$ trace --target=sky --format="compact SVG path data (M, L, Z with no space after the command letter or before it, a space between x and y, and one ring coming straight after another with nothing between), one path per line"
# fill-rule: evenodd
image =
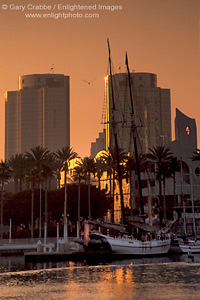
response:
M50 73L50 70L53 66L54 73L70 75L70 136L71 141L70 145L82 157L90 155L90 144L95 141L105 125L101 124L104 99L104 78L107 74L108 66L107 37L110 41L112 60L116 72L125 71L125 52L128 52L130 69L139 72L149 72L157 74L158 86L171 89L172 136L174 139L174 127L175 109L177 108L190 117L196 119L198 139L198 148L200 139L200 21L200 0L194 0L63 0L0 0L0 39L1 43L0 54L0 159L4 159L5 104L4 95L6 91L14 91L18 89L18 77L22 75ZM30 14L41 14L37 17L31 18ZM74 5L78 6L76 10L70 10ZM90 5L90 10L82 9ZM90 85L84 81L92 81ZM105 9L100 9L103 5Z

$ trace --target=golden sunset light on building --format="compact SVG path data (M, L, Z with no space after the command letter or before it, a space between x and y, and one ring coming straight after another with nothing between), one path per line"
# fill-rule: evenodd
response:
M62 147L70 146L70 115L69 92L69 76L54 74L37 74L35 75L25 75L19 77L19 91L6 92L5 107L5 157L7 161L12 155L23 153L39 145L52 151L55 151Z

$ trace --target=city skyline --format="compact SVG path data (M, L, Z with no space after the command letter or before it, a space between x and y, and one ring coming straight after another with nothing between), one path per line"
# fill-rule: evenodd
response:
M174 120L176 107L190 117L196 119L198 140L200 140L200 108L198 104L199 94L199 1L194 0L190 1L179 0L159 1L155 0L137 1L110 1L106 4L122 6L122 10L95 11L100 14L100 18L82 19L27 19L22 11L0 8L0 20L1 24L0 35L5 47L1 47L0 108L0 158L4 160L4 117L5 113L4 92L17 89L17 79L19 75L36 74L43 74L53 72L70 76L71 138L71 146L83 157L89 155L91 142L95 141L99 133L103 128L101 122L104 99L104 78L107 74L108 58L106 39L110 37L111 53L116 72L125 71L125 51L128 50L130 69L139 72L150 72L158 75L158 85L171 90L172 136L174 140ZM98 4L98 1L88 0L84 4L91 5ZM27 1L22 0L20 4L27 4ZM11 1L6 1L7 5L11 4ZM46 5L52 2L46 0ZM76 4L83 4L79 0Z

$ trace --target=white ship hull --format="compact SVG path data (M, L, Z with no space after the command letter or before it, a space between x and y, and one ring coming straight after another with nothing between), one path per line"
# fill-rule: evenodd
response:
M169 250L171 241L170 239L160 240L142 241L126 237L119 237L115 238L110 236L100 234L98 235L103 237L107 240L110 245L112 250L115 254L130 255L140 255L144 256L153 255L157 255L166 254Z
M200 242L190 241L186 243L180 242L179 243L179 247L180 247L182 252L185 253L191 252L192 254L195 253L200 253Z

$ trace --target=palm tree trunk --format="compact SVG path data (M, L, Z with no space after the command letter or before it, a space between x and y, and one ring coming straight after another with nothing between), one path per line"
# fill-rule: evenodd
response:
M112 199L111 214L111 222L114 223L114 200L115 196L114 198L115 194L114 196L115 192L115 174L113 170L113 174L112 187L112 198L110 199Z
M110 197L110 204L112 200L112 176L110 171L109 181L110 185L110 193L109 191Z
M164 216L164 222L166 225L166 204L165 189L165 177L163 180L163 202Z
M32 190L31 208L31 238L35 237L34 236L34 187Z
M42 192L42 184L40 179L40 186L39 184L40 190L40 210L39 214L40 212L39 225L39 238L41 238L41 224L42 210L42 194L41 196Z
M173 179L173 187L174 201L174 208L176 205L176 177L174 176L176 176L174 172Z
M90 173L88 176L88 209L89 219L91 219L91 206L90 191Z
M47 183L48 179L46 179L45 186L45 222L47 227L47 209L48 211L47 206Z
M58 188L60 191L60 180L61 176L60 173L60 169L57 173L57 178Z
M100 181L101 177L99 175L98 180L98 185L99 191L101 189L101 185Z
M67 210L67 173L65 169L64 178L65 176L64 181L65 193L64 208L64 224L66 222Z
M77 234L77 238L79 238L80 234L80 190L81 184L80 186L80 181L79 179L78 188L78 223L77 221L78 227Z
M52 180L50 176L48 183L48 191L51 191L51 186Z
M16 178L14 179L15 185L15 194L19 193L18 192L18 179Z
M162 183L160 178L159 180L159 204L158 202L159 209L160 221L160 225L162 225L162 211L161 207L162 197Z
M3 193L3 189L4 185L2 181L1 199L1 239L3 239L3 230L4 232L3 223L3 195L4 197Z
M23 180L20 176L19 183L19 191L22 192L22 186Z
M132 175L132 171L129 172L129 176L130 184L129 182L130 190L130 201L131 215L133 215L133 188Z

